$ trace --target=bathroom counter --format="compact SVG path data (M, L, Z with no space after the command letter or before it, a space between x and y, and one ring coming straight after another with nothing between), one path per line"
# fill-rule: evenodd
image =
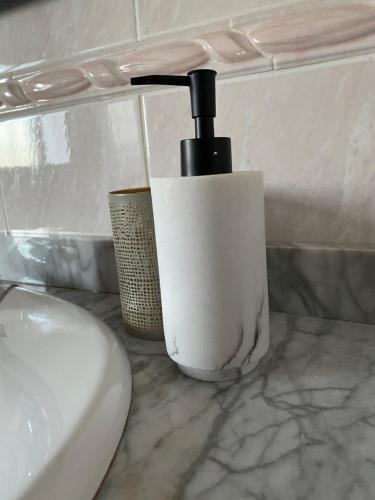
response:
M255 370L240 381L215 383L199 382L184 376L167 357L163 343L138 340L127 335L122 326L118 295L59 289L52 289L50 293L82 306L109 324L123 341L132 363L134 391L132 405L125 432L111 467L95 500L173 500L185 499L226 500L259 499L358 500L375 498L375 326L338 321L275 314L271 314L271 349Z

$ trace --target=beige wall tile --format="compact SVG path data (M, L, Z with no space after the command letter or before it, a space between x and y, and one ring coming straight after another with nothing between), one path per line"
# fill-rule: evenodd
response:
M132 0L51 0L29 2L9 8L0 7L0 43L1 51L0 72L10 66L44 60L50 60L69 57L83 51L120 42L132 41L136 39L134 6Z
M62 231L88 233L111 234L106 195L109 190L146 185L147 181L137 98L121 101L80 106L62 111L11 120L0 123L0 175L11 229L24 230L39 229L52 232Z
M282 3L289 4L297 0L284 0L284 2L277 0L209 0L205 1L199 0L154 0L150 2L149 0L136 0L137 4L138 23L141 36L146 36L161 32L182 28L197 24L206 23L217 19L239 15L251 11L255 9L268 7Z
M217 91L217 110L216 129L217 135L230 135L232 139L234 169L261 169L265 173L267 240L326 243L375 244L375 112L375 61L372 56L360 60L315 66L300 70L290 70L270 75L262 75L219 83ZM193 124L190 115L188 91L178 91L148 94L145 98L146 120L148 132L151 174L155 176L179 175L179 140L193 136Z

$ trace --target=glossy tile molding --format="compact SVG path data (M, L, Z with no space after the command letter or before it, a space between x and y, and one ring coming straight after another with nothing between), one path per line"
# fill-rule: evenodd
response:
M339 58L370 52L375 48L375 6L373 2L318 7L303 3L294 6L260 11L253 15L215 23L164 38L162 42L151 38L142 44L113 49L99 55L63 63L21 70L16 68L10 73L0 75L0 113L69 102L77 99L98 98L128 90L131 76L153 73L182 73L198 67L210 67L216 69L220 75L248 74Z

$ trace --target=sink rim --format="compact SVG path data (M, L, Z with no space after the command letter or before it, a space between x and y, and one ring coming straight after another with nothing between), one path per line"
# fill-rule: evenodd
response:
M129 410L132 384L130 364L125 350L113 332L107 325L87 311L62 299L21 287L17 287L9 291L0 304L1 321L5 326L5 330L9 329L13 319L16 326L16 316L25 314L38 304L43 311L60 311L60 316L57 320L58 324L66 315L75 317L67 321L70 326L79 318L73 340L83 337L83 345L87 344L88 336L78 330L85 324L90 326L90 336L95 332L98 337L98 349L102 340L110 348L101 366L96 367L98 378L95 382L95 387L82 403L81 411L75 414L74 418L64 430L60 440L52 446L47 458L33 473L32 477L19 484L18 489L3 500L14 500L42 498L43 491L49 492L54 483L66 486L60 493L54 495L54 499L65 498L74 498L74 491L80 491L80 498L93 498L111 462L124 428ZM95 447L92 442L96 440L101 443L97 451L100 457L92 456L96 453L90 453L88 462L92 462L92 472L84 466L81 475L75 473L74 484L68 486L72 493L67 492L66 483L75 471L69 461L82 462L82 449ZM119 388L121 396L116 408L117 414L111 413L105 400L109 395L115 380ZM37 348L31 344L23 347L22 357L27 357L34 347L34 354L38 357ZM64 343L63 332L51 332L56 326L52 320L50 336L56 335ZM0 367L15 354L11 353L0 358ZM48 321L52 318L47 315L44 326L48 327ZM107 437L108 443L103 443L103 435ZM90 478L84 489L82 484ZM63 403L60 393L58 403ZM66 375L67 366L65 365L63 375ZM60 353L52 354L58 359ZM24 308L17 309L24 302ZM80 368L75 362L74 369ZM14 339L9 332L8 338ZM69 401L65 401L66 406L70 405ZM65 352L63 360L67 361ZM29 324L34 322L29 318ZM89 341L95 341L92 336ZM105 446L105 452L100 449Z

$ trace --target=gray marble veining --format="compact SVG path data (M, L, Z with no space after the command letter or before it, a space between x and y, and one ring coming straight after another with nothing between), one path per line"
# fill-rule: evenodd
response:
M11 289L16 285L13 284L8 284L2 283L0 280L0 302L10 290Z
M269 285L270 307L271 311L301 315L305 315L375 324L375 250L362 248L347 248L338 246L269 244L267 248L267 268Z
M306 315L375 324L375 249L349 248L334 246L269 243L267 247L267 267L270 311L302 315ZM116 267L112 239L108 237L100 237L72 235L7 235L0 232L0 279L25 283L112 292L118 292Z
M112 237L83 236L71 234L40 234L36 233L24 234L10 234L0 233L0 280L14 281L34 284L113 292L118 292L118 283Z
M131 360L134 385L133 402L126 429L111 467L95 500L176 500L183 499L226 500L230 499L293 500L371 500L375 496L375 326L279 314L271 314L271 349L254 371L236 382L209 383L196 381L184 376L167 356L162 342L150 342L129 337L122 326L118 295L56 289L50 292L86 308L109 324L123 341Z

